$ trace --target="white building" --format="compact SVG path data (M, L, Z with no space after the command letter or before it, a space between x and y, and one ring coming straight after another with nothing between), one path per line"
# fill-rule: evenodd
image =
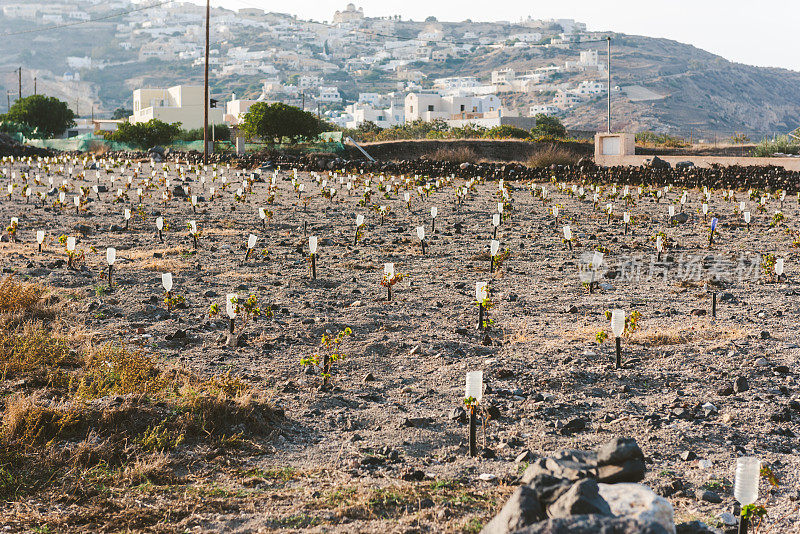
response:
M89 57L78 57L70 56L66 58L67 64L70 68L75 69L91 69L92 65L92 59Z
M603 94L606 92L606 84L602 82L590 80L586 80L581 82L573 92L578 95L588 97L596 95Z
M39 11L39 6L35 4L16 4L10 5L3 6L2 10L5 17L10 18L16 18L26 20L35 21Z
M313 88L319 87L323 82L323 78L319 76L308 75L304 75L299 77L298 84L301 90L307 90Z
M604 65L599 62L599 55L597 50L580 51L580 56L578 61L566 61L564 66L568 69L586 70L591 69L596 69L599 71L604 71Z
M131 123L147 122L154 118L170 124L180 122L183 129L194 129L203 127L204 121L204 112L203 108L204 90L202 86L184 86L180 85L169 88L154 88L138 89L133 92L133 114L130 118ZM209 103L208 113L210 124L221 124L223 120L223 110L219 108L211 108Z
M553 105L561 109L567 109L581 102L581 97L576 94L572 92L567 91L559 90L556 94L552 101Z
M388 108L377 108L365 103L358 103L348 106L347 111L348 119L344 126L348 128L356 128L365 122L369 121L381 128L387 128L405 123L405 111L403 106L392 103Z
M317 97L317 101L321 103L326 103L337 104L342 102L342 98L338 90L338 88L330 86L324 86L319 88L319 92Z
M379 107L385 103L385 97L378 93L359 93L358 98L358 104L368 104L375 108Z
M356 8L353 3L349 3L343 11L337 11L334 13L333 22L335 24L348 24L359 23L364 20L364 15L363 8Z
M510 68L506 68L498 70L492 71L491 77L492 85L509 85L513 82L516 77L516 73L514 69Z
M441 25L434 23L425 26L425 28L418 34L417 39L418 41L427 42L438 42L442 41L444 37L444 33Z
M534 116L538 114L551 115L558 115L561 111L559 108L553 105L545 104L541 104L539 105L534 105L530 106L529 111L529 116Z
M231 100L226 103L226 110L224 120L227 123L234 126L240 124L249 110L251 106L258 102L264 101L264 94L258 100L244 99L237 99L235 93L234 93Z
M508 39L514 41L519 41L525 43L539 43L542 39L542 34L537 32L527 32L525 33L519 33L511 35Z
M437 119L442 119L446 120L459 118L466 119L501 110L501 103L497 95L457 97L459 96L442 96L437 93L410 93L405 100L405 118L406 122L421 120L428 122Z

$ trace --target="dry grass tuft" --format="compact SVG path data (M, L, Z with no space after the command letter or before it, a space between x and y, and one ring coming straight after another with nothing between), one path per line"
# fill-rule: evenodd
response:
M137 485L149 482L155 484L169 484L175 482L177 478L171 466L171 461L167 452L161 451L142 458L139 458L125 467L123 475L124 479L133 485Z
M671 323L665 326L646 324L640 329L626 337L626 342L639 345L653 347L688 344L696 342L716 341L722 343L745 338L748 334L746 329L734 326L727 326L700 319L696 319L676 324ZM603 330L608 331L609 325L604 321L595 325L578 326L572 329L563 331L554 339L545 339L537 342L537 349L546 352L565 345L583 342L594 342L597 332ZM509 342L514 343L526 343L527 339L523 332L519 332Z
M129 252L128 257L132 260L139 260L150 259L154 257L154 254L160 254L164 257L169 256L179 256L183 254L187 254L191 251L187 248L182 246L174 246L176 247L171 247L151 249L143 249Z
M131 261L121 264L120 270L140 270L163 273L166 272L178 273L187 268L187 263L180 259L173 259L151 258Z
M17 392L3 403L0 431L0 498L18 496L55 485L71 493L92 484L84 475L91 472L102 478L117 481L121 477L129 482L167 482L174 478L166 456L151 454L183 447L197 447L210 441L219 450L248 444L242 435L267 435L284 417L259 390L228 374L207 378L173 367L165 367L143 350L131 350L112 344L95 347L88 343L78 347L78 340L59 336L41 324L29 324L12 330L0 331L0 360L5 384L14 379ZM33 298L18 300L22 309L38 300ZM123 477L121 467L125 461L130 463Z
M697 321L690 324L682 323L659 328L650 327L633 333L630 337L630 342L642 345L655 347L662 346L686 344L701 341L731 341L744 338L749 333L743 328L716 324L706 321Z
M437 505L445 506L458 513L477 513L487 521L496 510L497 504L511 492L512 488L501 485L491 489L479 489L468 486L456 481L441 480L431 483L399 483L378 487L369 487L341 486L322 492L318 500L310 505L312 509L329 510L337 517L353 520L390 519L398 519L407 513L408 509L415 506L423 499L429 499Z
M80 362L75 352L70 350L68 344L61 339L53 337L39 325L33 324L28 324L16 331L0 331L0 370L3 380L17 379L23 377L30 381L32 386L41 385L59 385L64 383L66 369L78 366Z
M153 396L162 392L169 386L169 381L157 367L154 360L142 351L132 351L109 344L106 344L86 354L82 373L75 394L80 399L93 399L110 395L123 395L132 394Z
M9 275L0 280L0 315L2 324L6 329L14 327L28 321L51 321L56 317L60 309L60 299L51 294L48 289L39 285L25 282L18 282L13 275Z
M8 402L3 417L3 440L5 445L17 442L25 446L44 444L57 437L66 438L76 435L84 425L82 413L79 407L60 407L44 406L34 398L17 395Z
M528 159L527 164L529 167L538 168L548 167L554 164L559 165L572 165L577 163L581 156L569 149L552 144L550 144L533 155Z
M430 159L436 161L442 161L454 163L476 163L479 159L476 153L468 147L443 147L438 149L429 156Z

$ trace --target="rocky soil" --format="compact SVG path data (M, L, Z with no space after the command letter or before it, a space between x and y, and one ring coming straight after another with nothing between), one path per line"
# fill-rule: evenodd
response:
M205 186L193 170L180 178L175 162L166 165L173 199L162 203L164 164L144 161L125 202L113 203L117 188L123 188L133 169L86 170L76 161L71 180L57 169L6 160L2 189L12 180L18 188L0 203L0 221L18 217L17 242L1 242L3 272L75 293L85 327L99 340L120 341L202 374L230 373L269 391L288 417L280 433L237 467L242 476L217 479L221 506L195 508L175 528L205 531L477 532L499 511L528 464L559 449L592 450L616 436L635 437L644 453L645 483L673 504L676 523L697 520L722 528L734 504L732 485L736 457L755 454L778 476L778 487L762 481L760 502L767 507L770 532L798 532L800 397L798 389L798 251L792 244L800 210L792 196L783 201L784 222L768 226L781 201L770 197L762 214L742 190L734 202L712 190L708 216L720 218L711 249L708 245L708 224L700 213L702 190L691 189L682 212L677 187L658 201L632 188L629 208L604 187L598 209L587 199L569 193L581 174L572 172L563 190L547 180L505 182L511 201L496 237L510 254L496 273L490 273L491 214L497 211L498 181L476 182L460 206L453 191L466 182L418 178L433 185L430 194L419 197L412 179L410 211L404 202L405 178L395 177L400 191L374 194L365 207L344 188L350 174L296 174L306 190L297 198L289 168L277 171L273 203L268 202L272 169L251 173L223 167L203 171ZM483 369L485 380L478 458L468 457L463 407L465 372ZM272 308L275 317L249 320L234 337L228 336L228 319L207 315L213 302L224 310L228 293L257 297L262 310ZM641 313L637 329L622 340L624 368L614 369L614 340L597 345L596 333L611 330L604 311L614 308ZM320 391L319 369L302 367L301 360L320 353L322 335L353 329L340 346L344 357L333 365L330 388ZM589 294L577 273L586 256L600 247L606 252L598 288ZM491 326L479 331L474 287L477 281L490 282ZM141 506L170 507L188 490L155 485ZM786 276L772 283L759 268L761 253L785 258ZM186 301L170 314L163 305L162 272L174 273L174 292ZM60 235L75 236L86 261L69 270ZM380 282L386 261L406 277L393 288L390 302ZM76 215L72 196L99 183L108 191L90 193L86 211ZM112 290L105 279L106 246L118 250ZM308 239L318 235L317 280L310 279ZM642 262L640 280L629 279L623 263L633 255ZM49 176L57 187L67 180L66 208L55 206L59 192L48 187ZM368 178L374 192L380 176L355 175L352 186L361 193ZM669 246L658 263L653 236L664 231ZM253 178L252 191L241 203L233 197L245 179ZM736 210L743 199L754 216L749 230ZM562 225L569 222L576 241L571 251L562 241ZM19 193L38 173L40 180L29 203ZM57 508L31 500L43 518L58 516ZM355 245L355 215L361 213L367 221L360 241ZM196 252L185 224L195 219L200 233ZM225 499L248 501L249 508L226 512ZM755 268L736 270L741 253L755 259ZM422 255L415 227L426 226L426 255ZM333 200L322 197L320 179L338 190ZM248 234L259 236L253 255L245 261ZM548 203L532 194L531 185L548 188ZM711 318L711 290L719 292L717 318ZM167 225L160 243L154 225L159 214ZM47 232L43 253L37 253L36 230ZM626 236L621 216L626 208L634 220ZM2 518L12 523L18 504L5 507ZM263 226L257 208L272 210L272 219ZM195 213L181 185L199 198ZM374 205L390 208L382 223ZM669 224L667 204L680 214ZM145 189L140 211L136 200L138 187ZM134 212L126 231L123 210ZM434 233L429 210L438 207ZM614 204L611 222L602 208ZM558 222L550 211L560 205ZM143 181L156 173L150 188Z

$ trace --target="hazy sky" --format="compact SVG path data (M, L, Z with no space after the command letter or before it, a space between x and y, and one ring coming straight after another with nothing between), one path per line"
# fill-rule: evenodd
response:
M800 0L670 0L659 2L644 0L564 0L554 1L497 0L493 1L463 0L405 0L401 2L382 0L363 0L354 2L359 7L363 7L366 16L400 15L406 19L421 20L432 15L443 21L479 20L483 21L506 20L513 21L529 15L535 18L572 18L587 23L590 30L608 30L654 37L663 37L694 45L730 60L754 65L782 67L800 71L800 43L798 37L800 22ZM264 0L212 0L212 4L230 8L257 7L270 11L294 14L302 18L330 21L335 10L344 8L348 0L296 0L286 1ZM203 0L189 0L203 4Z

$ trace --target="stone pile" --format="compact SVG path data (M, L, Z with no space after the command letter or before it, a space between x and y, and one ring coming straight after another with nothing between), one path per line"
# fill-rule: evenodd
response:
M800 190L800 173L773 166L740 166L700 168L687 164L671 166L665 161L655 158L649 164L638 167L619 167L603 168L596 166L590 158L584 158L572 165L553 165L542 168L532 168L520 163L490 162L462 163L421 158L410 160L370 162L366 160L343 158L331 153L294 154L271 152L245 154L241 157L228 153L210 154L209 163L230 164L245 169L291 167L306 171L326 172L335 170L353 173L379 173L395 175L446 176L454 175L466 179L476 177L490 179L550 181L554 177L558 181L655 186L671 185L678 188L694 188L706 186L719 189L781 189L791 193ZM148 158L194 164L202 162L202 154L198 152L181 152L168 149L141 153L111 152L104 156L120 158Z
M529 465L520 480L521 486L514 492L500 512L483 530L483 534L663 534L714 532L701 525L674 525L672 504L638 482L644 478L646 470L643 452L632 438L617 438L592 451L565 450L550 457L538 459Z

